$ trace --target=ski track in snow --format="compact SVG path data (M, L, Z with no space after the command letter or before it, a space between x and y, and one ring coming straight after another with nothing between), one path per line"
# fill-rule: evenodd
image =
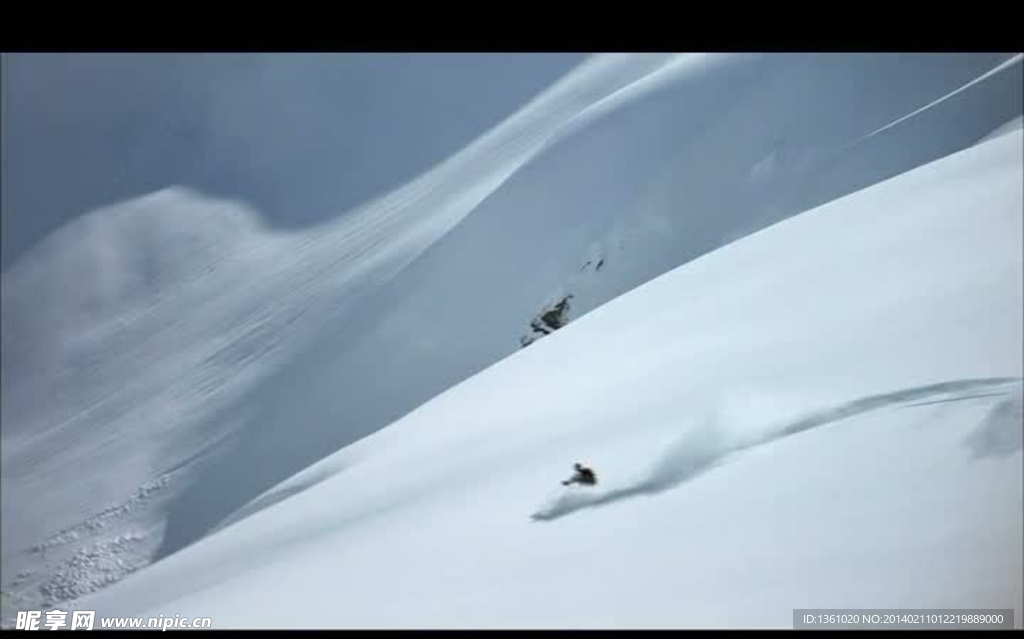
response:
M982 379L958 380L873 395L810 413L790 423L769 428L767 434L751 443L730 443L730 437L721 431L714 417L706 419L669 447L638 483L611 489L588 487L575 488L533 513L530 518L535 521L552 521L584 509L598 507L641 496L651 496L673 489L705 472L730 455L813 429L831 425L848 418L881 409L914 407L928 404L1013 395L1008 399L996 403L987 420L977 429L971 440L977 454L1009 454L1021 448L1021 378L986 378ZM926 398L933 401L911 403ZM981 394L975 391L994 391Z
M897 119L869 133L845 147L842 151L849 151L863 143L929 110L966 91L976 84L980 83L1009 68L1020 64L1024 59L1024 54L1017 54L1010 59L996 66L996 67L920 108Z

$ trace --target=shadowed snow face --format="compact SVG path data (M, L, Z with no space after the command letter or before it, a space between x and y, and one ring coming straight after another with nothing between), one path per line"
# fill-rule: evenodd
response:
M583 59L580 54L112 54L5 54L3 58L3 199L0 267L4 268L49 232L90 210L171 185L184 185L214 196L242 199L265 214L275 227L303 226L328 219L429 169L508 115ZM466 99L465 86L475 87L472 99Z

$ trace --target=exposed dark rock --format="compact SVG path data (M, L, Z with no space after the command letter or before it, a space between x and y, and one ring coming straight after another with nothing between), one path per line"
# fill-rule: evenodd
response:
M554 308L543 313L541 320L553 331L563 327L568 321L565 315L568 305L568 299L572 297L570 296L559 301Z
M520 338L521 347L525 347L544 336L550 334L566 325L569 321L567 314L569 309L569 301L573 296L568 294L552 306L546 307L536 316L531 320L530 325L532 332L525 335Z
M549 334L553 331L550 329L543 323L541 318L534 318L530 325L534 332L543 334L544 335Z

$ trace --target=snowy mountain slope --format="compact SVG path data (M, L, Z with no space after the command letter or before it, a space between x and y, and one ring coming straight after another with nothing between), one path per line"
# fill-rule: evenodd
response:
M254 513L74 606L103 615L209 616L217 627L790 627L793 608L1012 608L1021 626L1024 522L1022 387L1024 232L1023 136L1019 129L757 232L651 281L441 394L389 426L347 447L276 488L316 485ZM566 490L557 485L577 459L593 465L602 483L594 488Z
M269 234L260 227L256 213L239 204L213 202L185 189L168 189L126 204L97 211L60 230L3 275L3 555L5 577L31 570L34 576L17 586L32 598L48 588L46 577L70 566L84 543L104 546L114 534L109 525L142 534L146 540L132 558L133 565L152 554L160 540L166 513L154 500L187 486L197 468L230 451L239 428L245 425L245 406L237 403L261 379L328 324L358 305L361 294L386 280L450 228L571 119L600 100L661 69L681 66L679 57L650 55L600 57L582 65L510 118L426 175L322 228L294 234ZM249 467L249 461L236 459L236 467Z
M848 152L849 144L987 73L1010 56L637 56L595 57L434 171L324 227L293 234L268 234L254 211L176 188L97 213L59 233L3 276L3 586L28 602L46 603L81 594L197 540L237 509L311 463L394 420L434 395L518 349L520 337L541 305L572 292L572 319L652 277L768 223L964 147L1020 112L1020 63L1010 66Z
M419 403L513 352L539 312L571 294L568 314L571 320L658 274L759 227L970 144L1021 110L1020 100L1010 89L1022 87L1020 62L849 151L849 143L998 67L996 61L941 90L936 86L894 95L893 85L905 88L926 77L929 65L949 65L949 57L895 59L885 56L747 56L714 60L673 81L651 86L641 99L621 106L590 126L578 126L556 140L513 175L460 224L366 302L362 313L316 341L309 353L264 384L245 446L266 461L258 475L266 486L284 477L280 469L310 462L399 417ZM231 463L212 470L181 503L180 515L173 518L195 538L212 521L240 506L243 492ZM304 442L278 427L283 423L303 424Z

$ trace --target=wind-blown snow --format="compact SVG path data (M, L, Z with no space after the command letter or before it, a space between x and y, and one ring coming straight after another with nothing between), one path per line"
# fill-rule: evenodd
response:
M463 150L415 180L322 226L295 233L270 233L246 203L215 201L182 186L94 212L63 228L2 275L3 585L23 610L108 583L80 558L123 554L131 570L181 550L216 529L316 486L343 466L359 468L365 444L346 449L321 465L315 462L372 433L517 350L533 316L543 307L571 294L570 319L584 333L590 314L609 312L602 304L696 257L788 217L969 146L1021 112L1021 65L1004 56L596 55ZM536 418L555 421L575 415L575 403L596 401L583 367L572 378L539 342L516 361L545 361L533 373L541 386L515 393L524 403L557 391L567 403L553 413L545 406ZM612 324L617 335L594 335L591 348L630 366L629 338L645 332L662 300L640 297L647 308ZM804 384L765 390L756 379L746 391L746 405L788 406L797 419L821 380L809 372ZM781 288L733 309L697 348L716 353L747 333L727 328L746 321L786 291ZM737 385L734 373L718 378L701 369L707 380L694 400ZM637 415L611 406L599 421L617 429ZM757 325L797 344L815 334L795 334L768 320ZM843 401L864 389L832 389L814 402ZM853 148L851 143L915 110L920 112ZM727 280L728 299L744 299L747 284ZM685 315L714 303L706 298L684 298ZM435 441L434 423L402 444ZM744 427L765 427L758 416L747 416ZM893 236L916 243L897 223ZM984 366L965 377L994 375ZM954 263L965 248L948 247ZM450 450L439 434L436 452ZM488 400L481 414L494 418Z
M1012 608L1019 628L1022 610L1022 350L1024 249L1022 131L1014 131L762 230L656 278L441 394L393 424L347 447L275 489L309 488L264 508L74 606L103 615L211 616L216 627L790 627L793 608ZM557 486L577 459L595 467L599 486L568 491Z

